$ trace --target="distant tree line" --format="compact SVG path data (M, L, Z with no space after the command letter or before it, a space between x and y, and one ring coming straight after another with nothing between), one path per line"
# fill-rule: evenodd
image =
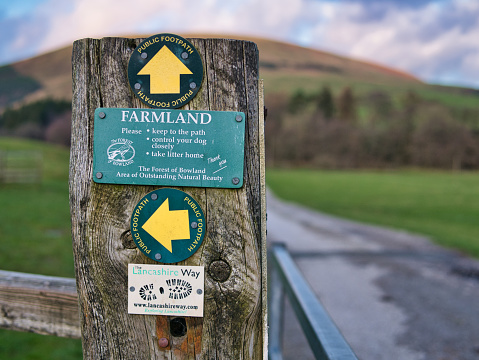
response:
M299 90L289 96L282 94L269 94L266 98L268 113L265 129L266 133L266 158L269 166L303 166L325 168L376 168L413 166L448 169L479 169L479 108L452 107L422 98L413 91L409 91L394 100L387 91L373 90L358 97L350 87L345 87L335 95L327 85L316 92L309 93ZM0 116L0 136L15 136L36 139L66 145L70 145L71 117L71 103L59 100L46 99L17 108L7 108Z
M443 104L423 99L413 91L409 91L394 101L389 93L385 91L375 90L358 97L349 86L334 95L330 88L326 86L317 92L308 94L300 89L289 97L283 94L273 94L266 97L268 112L265 129L266 133L266 158L269 166L307 166L325 168L368 168L407 167L411 166L450 169L479 169L479 109L458 109L448 107Z
M18 108L7 108L0 116L0 136L11 136L22 137L40 140L66 145L70 145L71 121L71 103L66 101L49 99L43 100L31 103Z

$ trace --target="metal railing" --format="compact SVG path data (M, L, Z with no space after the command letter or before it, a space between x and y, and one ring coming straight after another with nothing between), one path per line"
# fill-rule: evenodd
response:
M288 296L289 300L302 328L313 353L316 359L325 360L357 360L356 356L328 314L321 304L297 267L285 246L282 244L274 243L270 251L270 256L272 267L270 274L269 307L269 360L282 360L281 342L283 326L283 305L284 291Z

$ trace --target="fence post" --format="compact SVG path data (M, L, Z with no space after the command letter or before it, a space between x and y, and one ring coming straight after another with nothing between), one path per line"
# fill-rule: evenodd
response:
M266 273L263 120L262 88L258 78L258 50L253 42L219 39L189 39L201 55L205 71L201 89L185 109L217 111L242 111L246 115L244 174L244 185L238 189L187 187L179 188L196 199L205 213L207 232L200 250L179 264L205 266L204 314L202 318L185 317L186 334L178 337L171 335L171 317L147 315L130 315L127 310L127 271L129 263L146 264L155 263L137 249L132 240L130 230L130 220L134 207L143 196L159 187L152 186L99 184L92 181L94 114L96 108L147 108L134 95L128 84L127 71L129 56L142 39L106 38L77 40L74 44L72 58L73 72L72 137L70 167L70 200L73 245L79 301L84 359L266 359ZM165 336L168 340L168 346L160 347L157 341Z

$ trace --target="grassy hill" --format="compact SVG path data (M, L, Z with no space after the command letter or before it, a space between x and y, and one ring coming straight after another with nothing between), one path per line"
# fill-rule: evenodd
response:
M14 74L9 76L8 78L2 77L2 73L0 70L0 81L3 85L2 89L2 93L10 88L15 86L19 78L28 79L29 81L38 85L23 95L21 99L14 98L7 102L0 102L0 108L17 103L29 103L47 98L51 98L71 101L72 95L71 60L72 47L67 47L29 59L11 64L7 66ZM3 87L7 88L4 91Z
M479 96L479 92L471 89L426 84L408 73L382 65L356 60L326 52L277 41L259 38L225 35L224 38L232 38L243 39L255 42L258 46L260 54L260 76L265 82L266 95L282 93L289 96L300 89L307 93L317 91L324 85L329 86L333 92L339 93L346 86L352 87L357 97L360 98L377 89L388 92L394 100L400 99L406 91L414 90L424 99L441 102L454 107L475 107ZM0 114L6 106L23 104L49 98L71 101L72 94L71 83L71 61L72 45L64 48L5 66L0 67ZM218 35L204 34L182 34L186 37L223 37Z
M330 167L334 168L399 167L411 166L460 169L479 169L479 90L427 84L407 73L381 65L352 59L326 52L266 39L241 37L258 45L260 56L260 77L265 80L266 105L269 110L266 126L268 164L294 166ZM71 46L0 68L0 135L29 137L68 144L69 116L68 111L54 113L50 108L44 110L44 116L34 118L24 114L41 113L35 109L54 105L62 110L71 100ZM216 35L182 34L187 37L220 37ZM65 103L41 103L46 99L61 100ZM25 110L27 104L35 104ZM227 34L226 38L236 38ZM424 144L430 145L424 150Z
M451 88L437 87L427 85L411 75L385 66L355 60L325 52L271 40L256 38L245 38L257 43L260 53L260 75L265 81L265 88L267 93L285 92L291 93L300 87L306 91L317 90L321 84L328 83L337 89L345 84L357 86L359 90L380 86L389 86L400 89L415 87L420 88L424 87L436 94L444 91L453 94L457 91ZM72 47L70 46L0 68L0 82L3 86L0 90L0 108L16 103L22 103L35 101L49 97L57 99L71 100L71 57ZM21 97L1 101L2 93L10 89L22 79L36 85L29 87ZM220 37L217 35L184 35L190 37ZM224 36L229 39L236 36Z

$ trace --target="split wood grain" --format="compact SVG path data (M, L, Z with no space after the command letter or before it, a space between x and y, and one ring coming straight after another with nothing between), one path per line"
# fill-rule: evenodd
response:
M202 57L204 69L204 80L198 94L185 108L191 110L243 111L246 115L245 158L244 163L244 186L239 189L200 188L186 187L178 188L194 197L202 207L207 219L207 233L200 250L179 265L198 265L206 267L204 317L198 319L186 318L187 334L182 337L169 337L169 347L159 348L158 341L160 336L167 336L170 317L158 320L157 316L129 315L127 311L127 263L154 263L135 247L129 235L129 220L134 207L143 196L158 187L145 186L96 184L92 180L93 138L94 110L99 107L120 108L145 108L130 90L127 77L128 60L132 52L142 39L105 38L100 40L84 39L75 42L72 55L73 71L73 93L72 138L70 168L70 204L72 220L72 232L81 323L84 359L261 359L266 356L264 348L266 329L265 283L266 279L264 233L264 170L260 162L263 141L259 102L258 69L258 50L254 43L236 40L216 39L190 39ZM225 277L218 277L211 264L219 262L228 264L229 270Z
M72 338L80 338L80 323L77 293L74 279L22 273L7 271L0 271L0 327L11 330L31 332L41 334Z

